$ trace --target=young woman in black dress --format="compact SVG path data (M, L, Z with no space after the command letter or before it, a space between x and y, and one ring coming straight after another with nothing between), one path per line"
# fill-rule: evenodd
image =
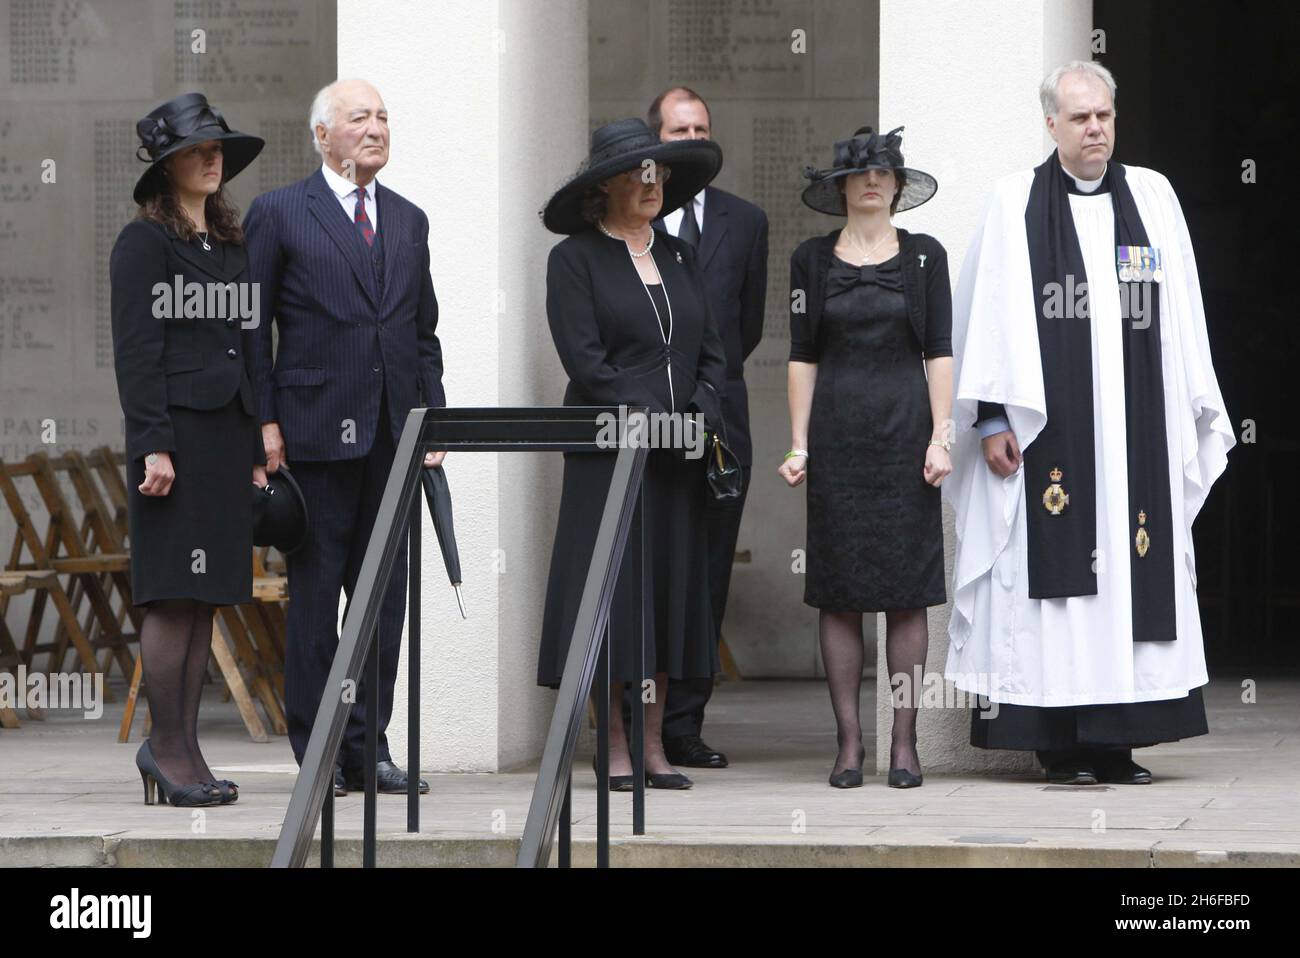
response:
M568 237L551 250L547 270L547 316L555 345L569 379L564 404L590 406L645 405L653 413L702 414L709 429L719 424L726 365L721 338L710 311L692 246L650 226L654 218L683 206L715 176L721 164L721 150L709 140L660 141L642 120L626 118L594 131L590 154L581 171L552 197L542 212L545 226ZM647 506L651 592L647 597L646 662L638 662L631 637L641 613L628 571L634 567L626 552L610 610L610 697L609 778L611 790L631 790L633 767L622 718L623 685L653 673L656 693L646 706L645 767L650 787L681 789L693 784L668 763L661 737L667 678L711 678L718 666L707 578L706 499L708 493L704 458L688 458L681 449L650 449L641 490ZM611 453L565 453L562 495L548 583L538 666L538 684L555 687L560 683L614 463ZM627 547L636 543L640 519L635 518Z
M255 159L263 140L234 131L200 93L189 93L163 104L138 123L139 158L151 163L133 191L139 214L120 233L109 259L115 370L125 420L132 600L147 608L139 635L145 688L153 729L136 756L148 804L153 804L156 785L164 802L177 806L228 804L239 797L235 782L214 779L197 742L197 715L211 646L213 607L252 601L252 483L266 485L265 458L241 341L250 303L245 258L238 215L224 195L223 184ZM173 301L175 287L198 283L205 303L198 310ZM232 284L235 296L220 303L206 294L213 284Z
M916 749L916 714L928 643L926 607L946 602L939 484L951 470L949 424L952 396L951 299L945 251L932 237L893 228L891 213L924 203L938 188L932 176L903 166L900 129L881 136L867 127L835 145L835 163L829 170L804 172L812 180L802 197L812 209L848 218L843 228L800 244L791 261L792 313L788 384L793 446L778 471L792 488L808 479L805 603L819 608L820 643L838 732L838 754L829 782L836 787L861 786L865 749L861 741L859 700L863 655L863 612L885 612L887 666L895 698L888 784L913 788L923 781Z

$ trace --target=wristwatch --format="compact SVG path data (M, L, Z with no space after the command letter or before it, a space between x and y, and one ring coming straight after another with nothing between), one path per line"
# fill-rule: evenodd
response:
M951 452L951 442L946 439L935 439L933 438L929 440L928 445L938 446L946 452Z
M145 457L144 461L147 466L152 466L158 461L158 457L157 453L150 453Z

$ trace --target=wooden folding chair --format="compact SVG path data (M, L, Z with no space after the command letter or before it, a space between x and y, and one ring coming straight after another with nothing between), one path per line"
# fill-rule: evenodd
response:
M88 604L87 629L92 647L110 650L102 668L106 673L115 662L127 682L134 675L136 661L127 644L138 640L138 630L143 617L132 604L129 576L129 558L115 529L102 515L102 510L93 499L85 511L85 523L79 523L58 479L54 462L46 453L38 452L28 457L26 463L49 517L47 558L51 569L68 573L75 584L74 608L79 610L83 598ZM120 598L121 607L136 631L129 633L123 631L122 621L111 603L114 589ZM66 468L67 456L59 460L60 468Z
M23 500L15 479L32 475L32 470L25 464L13 464L0 461L0 491L18 530L4 570L6 587L0 590L0 619L8 611L11 597L26 591L35 592L22 648L18 652L20 660L31 670L36 653L53 650L55 643L39 646L40 614L47 596L54 603L60 627L66 632L85 673L103 674L90 643L78 620L69 596L57 573L71 573L75 567L51 558L50 549L42 539ZM104 701L117 701L111 690L105 683ZM24 562L24 549L30 558Z
M127 540L129 532L128 495L124 477L125 455L121 452L114 452L109 446L102 446L95 449L86 457L86 461L94 471L107 502L113 511L114 524L118 529L123 542Z

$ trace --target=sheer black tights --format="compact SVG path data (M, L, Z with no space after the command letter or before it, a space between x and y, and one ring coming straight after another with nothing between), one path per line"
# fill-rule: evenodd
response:
M823 610L819 616L819 639L837 731L838 752L834 772L860 767L865 757L865 748L861 741L860 690L864 656L862 612L831 612ZM923 674L928 645L928 634L925 609L886 611L886 663L889 676L906 676L901 696L899 686L894 683L893 716L890 762L892 768L903 768L918 775L921 771L916 750L916 715L921 686L916 680L918 666Z
M151 714L150 748L162 772L174 785L213 780L213 776L200 751L197 738L197 718L211 645L213 607L194 599L159 600L148 607L141 628L141 649L145 691Z

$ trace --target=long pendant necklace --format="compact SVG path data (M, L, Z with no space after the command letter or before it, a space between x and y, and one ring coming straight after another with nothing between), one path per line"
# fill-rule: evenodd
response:
M667 304L669 321L666 335L656 302L639 270L637 272L638 277L650 301L656 317L656 324L666 347L670 347L673 330L673 317L671 301L664 278L652 257L651 262L654 266L664 298ZM666 360L666 369L670 394L671 411L676 412L676 407L671 362ZM639 255L632 252L629 246L628 251L630 256ZM653 234L650 244L653 245Z
M205 251L210 251L211 247L208 241L208 232L204 231L200 236L202 246Z

